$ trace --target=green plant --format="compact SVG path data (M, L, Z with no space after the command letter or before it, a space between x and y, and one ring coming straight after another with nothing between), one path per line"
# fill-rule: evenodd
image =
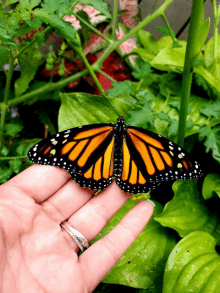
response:
M110 292L116 288L111 283L132 287L131 292L217 292L218 280L215 276L218 272L219 256L214 249L220 242L219 212L210 204L219 197L220 131L220 74L219 62L220 44L218 30L220 9L213 0L214 24L214 34L205 45L209 29L209 19L204 21L204 5L202 0L193 0L190 28L187 41L177 41L164 13L173 0L167 0L156 10L152 12L131 29L117 22L118 10L118 1L114 0L114 7L112 16L107 5L103 0L82 0L73 3L69 0L61 1L40 0L22 1L8 0L0 3L0 65L5 76L0 76L2 98L0 98L1 119L0 138L0 184L4 182L31 164L26 156L31 146L49 133L53 134L57 131L54 110L59 109L58 120L59 131L81 125L102 122L115 122L117 118L109 103L122 115L128 111L125 117L127 124L143 127L160 134L178 143L193 152L202 165L206 176L204 181L178 181L174 183L164 183L155 191L139 198L134 195L123 207L94 241L110 231L130 208L142 198L151 196L155 201L156 206L154 216L137 239L110 273L106 276L96 292ZM116 50L125 59L134 77L119 83L102 69L103 62ZM105 18L106 34L91 23L86 13L80 12L74 13L81 25L81 31L76 30L72 25L62 18L71 14L77 2L94 6ZM81 92L71 92L65 87L71 83L89 74L102 96ZM20 107L33 113L37 112L41 131L33 133L33 123L29 129L22 116L14 118L6 111L12 107ZM104 40L96 50L106 49L92 65L85 53L87 39L92 32ZM155 40L154 36L142 28L158 17L163 17L165 28L157 28L164 34L159 40ZM47 37L55 31L64 39L57 53L52 47L46 47ZM70 76L65 64L65 57L72 61L81 59L85 67ZM136 39L136 48L128 54L123 54L121 47L130 37ZM51 71L50 78L47 82L37 79L37 73L45 62L47 71ZM100 80L100 74L109 80L113 86L107 94ZM15 76L14 67L17 63L21 65L21 73L19 77ZM123 31L123 35L120 39L116 38L116 27ZM30 40L28 34L36 29ZM131 62L130 56L136 56L135 61ZM9 62L9 71L3 66ZM47 49L47 53L42 54L43 47ZM56 81L56 71L60 77Z

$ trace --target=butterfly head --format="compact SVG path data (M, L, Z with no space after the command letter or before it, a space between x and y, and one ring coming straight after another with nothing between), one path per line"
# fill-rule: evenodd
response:
M117 123L124 123L124 118L121 116L119 116L118 120L117 118Z

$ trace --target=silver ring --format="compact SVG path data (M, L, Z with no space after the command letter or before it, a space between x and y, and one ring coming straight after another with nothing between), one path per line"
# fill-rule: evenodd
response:
M66 221L60 224L62 228L63 228L67 231L77 244L82 252L86 250L85 249L89 248L89 244L86 238L76 229Z

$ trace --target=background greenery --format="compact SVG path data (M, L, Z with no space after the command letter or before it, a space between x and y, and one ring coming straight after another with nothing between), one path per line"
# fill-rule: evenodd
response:
M0 93L1 124L0 131L0 183L3 183L32 164L27 158L28 149L38 141L58 131L81 125L103 122L116 122L117 116L108 103L109 101L121 116L125 114L126 124L142 127L160 134L181 145L199 161L205 174L202 179L189 181L164 182L150 194L134 195L113 218L94 241L106 234L114 227L133 205L147 197L151 197L156 205L153 217L138 238L94 292L113 292L118 289L128 292L164 293L169 292L218 292L220 277L220 260L218 252L220 241L219 211L220 181L220 65L219 61L220 49L220 40L218 32L220 9L213 0L214 26L213 36L206 41L210 23L209 19L204 20L204 6L201 0L193 0L191 19L187 42L176 39L174 30L170 26L164 13L173 0L166 0L157 10L153 9L145 19L137 18L136 25L129 28L116 20L128 11L118 11L118 1L114 0L113 12L110 12L108 4L101 0L82 0L75 2L68 0L26 0L20 1L8 0L0 2ZM74 13L82 28L77 29L62 18L71 15L77 3L94 7L104 19L94 24L84 10ZM165 27L158 27L162 35L157 41L144 27L158 17L163 17ZM118 47L132 37L136 41L133 51L128 54ZM88 51L88 41L92 33L103 40L98 46ZM120 63L122 74L119 79L118 67L114 67L111 72L105 70L105 61ZM47 46L47 38L54 36L59 40L59 47ZM121 39L117 37L117 28L121 28L123 32ZM21 67L21 71L16 71L17 64ZM130 56L137 56L132 63Z

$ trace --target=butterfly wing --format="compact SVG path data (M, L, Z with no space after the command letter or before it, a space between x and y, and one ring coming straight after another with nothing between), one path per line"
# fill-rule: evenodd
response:
M110 144L112 145L113 135L113 128L112 124L93 124L70 129L59 133L44 140L33 146L28 153L29 159L37 164L57 166L67 170L71 173L73 178L75 178L74 174L88 174L88 170L94 165L95 171L100 163L100 157L104 158L104 156Z
M128 193L135 193L133 194L142 193L146 193L156 188L160 183L156 182L149 182L144 178L142 173L132 156L127 145L126 140L127 139L123 138L122 146L120 147L115 148L115 158L122 158L122 160L117 160L114 167L115 177L116 182L119 187L124 191Z
M125 142L127 146L128 150L131 155L131 158L139 169L144 179L150 182L158 182L166 180L187 179L197 179L202 175L202 171L198 163L188 154L180 147L174 143L163 137L154 133L141 128L128 126L126 131L126 135Z
M88 171L83 174L78 174L74 172L70 172L72 179L76 181L79 185L83 187L87 187L93 189L99 189L101 190L105 188L110 185L113 179L113 165L114 143L114 137L112 137L112 139L102 155L99 158L99 159L94 162L88 170Z

